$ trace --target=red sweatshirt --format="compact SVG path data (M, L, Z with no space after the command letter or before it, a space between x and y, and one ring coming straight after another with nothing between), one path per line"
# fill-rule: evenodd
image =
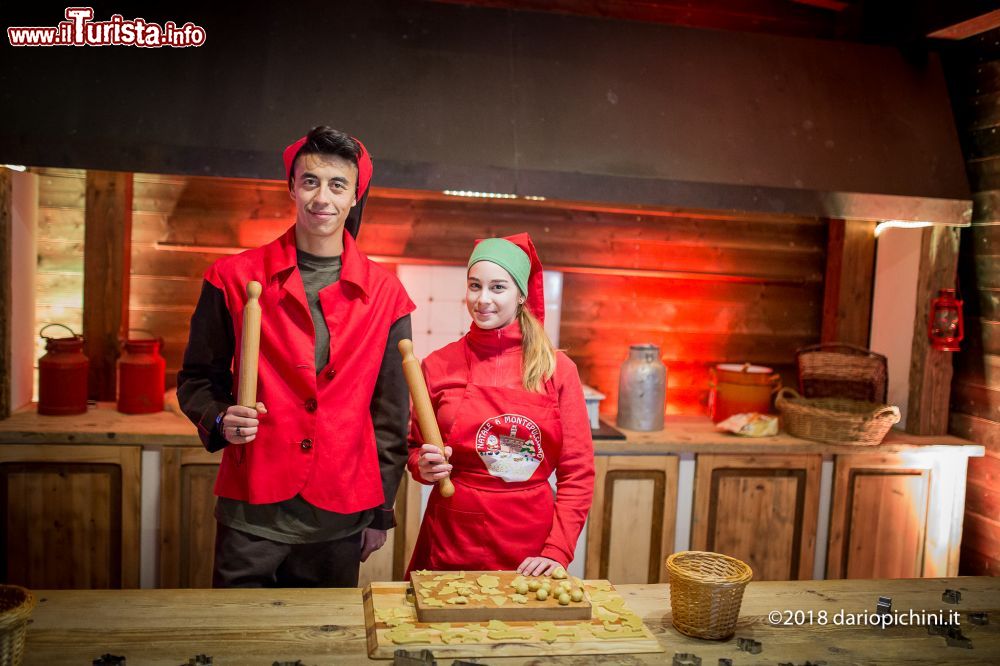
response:
M502 329L484 330L474 325L462 339L430 354L423 363L423 370L444 442L457 450L451 461L454 466L452 475L458 487L456 494L468 491L463 479L481 487L505 482L489 475L485 465L475 456L458 456L459 444L448 439L461 405L463 418L475 418L485 422L496 415L483 408L480 415L470 411L479 408L477 400L464 399L468 384L522 390L522 355L520 326L516 321ZM531 476L532 482L548 478L554 469L557 489L551 526L547 535L525 535L534 543L543 543L541 551L530 554L543 556L567 565L572 559L576 544L591 505L594 486L594 458L590 427L578 371L573 361L562 352L557 352L556 371L544 389L557 403L562 429L561 441L545 441L544 459ZM408 465L414 480L427 484L420 476L417 461L423 441L415 417L411 421ZM497 503L504 501L502 493L482 493L483 499Z

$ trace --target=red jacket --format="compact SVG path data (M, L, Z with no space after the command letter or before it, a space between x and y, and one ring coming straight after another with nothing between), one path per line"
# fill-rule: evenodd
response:
M594 486L594 458L590 427L577 367L563 352L557 352L557 365L549 387L557 398L562 427L562 441L546 443L544 460L531 479L546 479L554 469L557 481L557 493L551 527L546 535L524 535L543 545L541 551L533 553L567 564L572 560L577 541L591 505ZM473 325L469 333L460 340L430 354L423 363L423 370L439 426L446 443L468 384L518 389L522 388L521 329L516 321L502 329L484 330ZM415 416L411 419L409 469L414 479L424 484L417 465L422 439ZM452 460L456 485L463 478L481 483L490 480L478 460L472 461L468 469L461 468L457 457ZM484 413L464 416L488 420L494 414ZM454 502L459 492L472 492L462 484L456 491L456 497L442 502ZM486 493L484 497L494 496L496 501L502 501L506 493ZM476 409L477 403L466 401L461 409Z
M235 341L241 340L247 281L256 280L264 286L260 301L262 315L257 398L269 409L261 418L256 440L245 446L226 446L215 486L216 495L260 504L285 501L299 494L310 504L329 511L352 513L381 505L384 499L370 406L390 326L415 308L398 279L360 253L351 234L345 232L340 279L319 293L331 335L330 363L318 375L314 366L314 325L297 265L294 226L281 237L264 246L216 261L205 273L206 281L223 292L232 321ZM240 368L240 351L238 342L234 367Z

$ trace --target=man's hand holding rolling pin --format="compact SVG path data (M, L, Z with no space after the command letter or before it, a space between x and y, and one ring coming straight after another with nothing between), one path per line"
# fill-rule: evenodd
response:
M256 402L256 409L237 405L229 406L222 416L219 422L220 431L226 441L232 444L245 444L253 441L256 437L259 424L258 417L267 414L267 410L263 402Z

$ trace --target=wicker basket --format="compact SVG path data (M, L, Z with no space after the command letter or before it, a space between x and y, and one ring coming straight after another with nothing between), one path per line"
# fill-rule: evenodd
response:
M892 426L900 421L900 413L897 407L883 404L839 398L804 398L792 389L786 387L779 391L776 401L777 408L780 413L783 427L788 433L797 437L837 444L871 446L880 444Z
M21 664L24 650L27 623L31 613L36 604L36 599L30 591L22 587L14 585L0 585L0 666L17 666Z
M885 402L887 394L887 358L862 347L841 343L823 343L799 349L796 354L798 369L800 393L807 398L843 398L878 403Z
M753 576L749 565L737 559L719 553L699 551L682 551L670 555L665 562L669 574L672 621L674 627L683 634L697 638L723 640L733 635L738 618L744 589Z

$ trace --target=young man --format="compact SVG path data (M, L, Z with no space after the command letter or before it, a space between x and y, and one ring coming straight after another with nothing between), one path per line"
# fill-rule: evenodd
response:
M356 587L360 563L385 543L387 529L393 527L393 502L407 456L408 396L397 341L412 336L409 313L415 308L397 279L358 251L355 241L372 173L371 157L359 141L329 127L317 127L284 150L284 160L290 195L296 207L296 224L272 243L217 261L207 270L178 381L178 400L209 451L225 450L215 485L217 530L213 584L217 587ZM233 367L238 368L246 285L253 279L263 285L257 408L235 406Z

